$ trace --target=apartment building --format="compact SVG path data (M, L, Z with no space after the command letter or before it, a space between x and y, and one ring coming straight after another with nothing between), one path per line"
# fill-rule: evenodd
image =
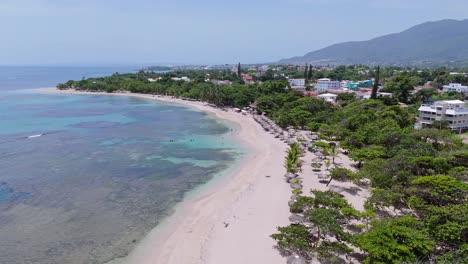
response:
M468 108L463 101L457 100L448 100L444 101L437 101L431 105L427 105L423 104L419 109L419 117L418 122L423 126L432 126L434 121L447 121L450 129L459 131L468 129Z

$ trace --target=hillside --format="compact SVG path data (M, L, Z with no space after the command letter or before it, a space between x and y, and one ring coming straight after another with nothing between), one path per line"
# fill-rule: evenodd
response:
M456 66L468 64L468 19L459 21L457 20L444 20L433 22L428 22L418 25L399 33L391 34L379 37L366 41L359 41L339 43L316 51L311 52L303 56L280 60L279 64L301 64L305 63L318 64L363 64L402 65L442 65L450 64Z

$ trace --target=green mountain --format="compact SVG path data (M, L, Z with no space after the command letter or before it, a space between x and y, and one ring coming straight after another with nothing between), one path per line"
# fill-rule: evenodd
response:
M468 19L464 20L444 20L433 22L428 22L418 25L399 33L391 34L379 37L366 41L356 41L337 44L315 51L309 53L301 57L295 57L279 61L280 64L302 64L306 63L317 64L369 64L398 65L438 66L442 65L457 66L468 65Z

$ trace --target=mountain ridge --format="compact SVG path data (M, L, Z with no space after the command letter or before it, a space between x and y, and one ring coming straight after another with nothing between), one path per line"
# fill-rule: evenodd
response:
M395 64L411 65L432 64L436 65L440 64L461 61L464 65L468 60L468 19L461 20L445 19L445 20L425 22L398 33L394 33L381 36L365 41L351 41L334 44L324 48L308 53L303 56L299 56L280 60L278 64L302 64L306 63L317 64L380 64L384 65Z

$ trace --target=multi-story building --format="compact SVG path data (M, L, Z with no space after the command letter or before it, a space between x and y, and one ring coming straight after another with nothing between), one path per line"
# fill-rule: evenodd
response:
M463 93L467 93L468 91L468 86L464 86L458 83L451 83L448 85L444 85L443 88L443 92L455 91L458 92Z
M453 130L463 130L468 129L468 108L463 101L457 100L448 100L444 101L437 101L431 105L426 105L424 104L418 109L419 113L419 118L418 122L423 126L432 126L434 121L447 121L449 128Z
M314 87L318 90L320 91L331 90L335 90L340 89L341 85L340 81L332 81L331 79L325 78L321 78L323 79L318 79L318 80Z
M305 79L288 79L288 81L291 87L292 86L304 86L305 84Z

